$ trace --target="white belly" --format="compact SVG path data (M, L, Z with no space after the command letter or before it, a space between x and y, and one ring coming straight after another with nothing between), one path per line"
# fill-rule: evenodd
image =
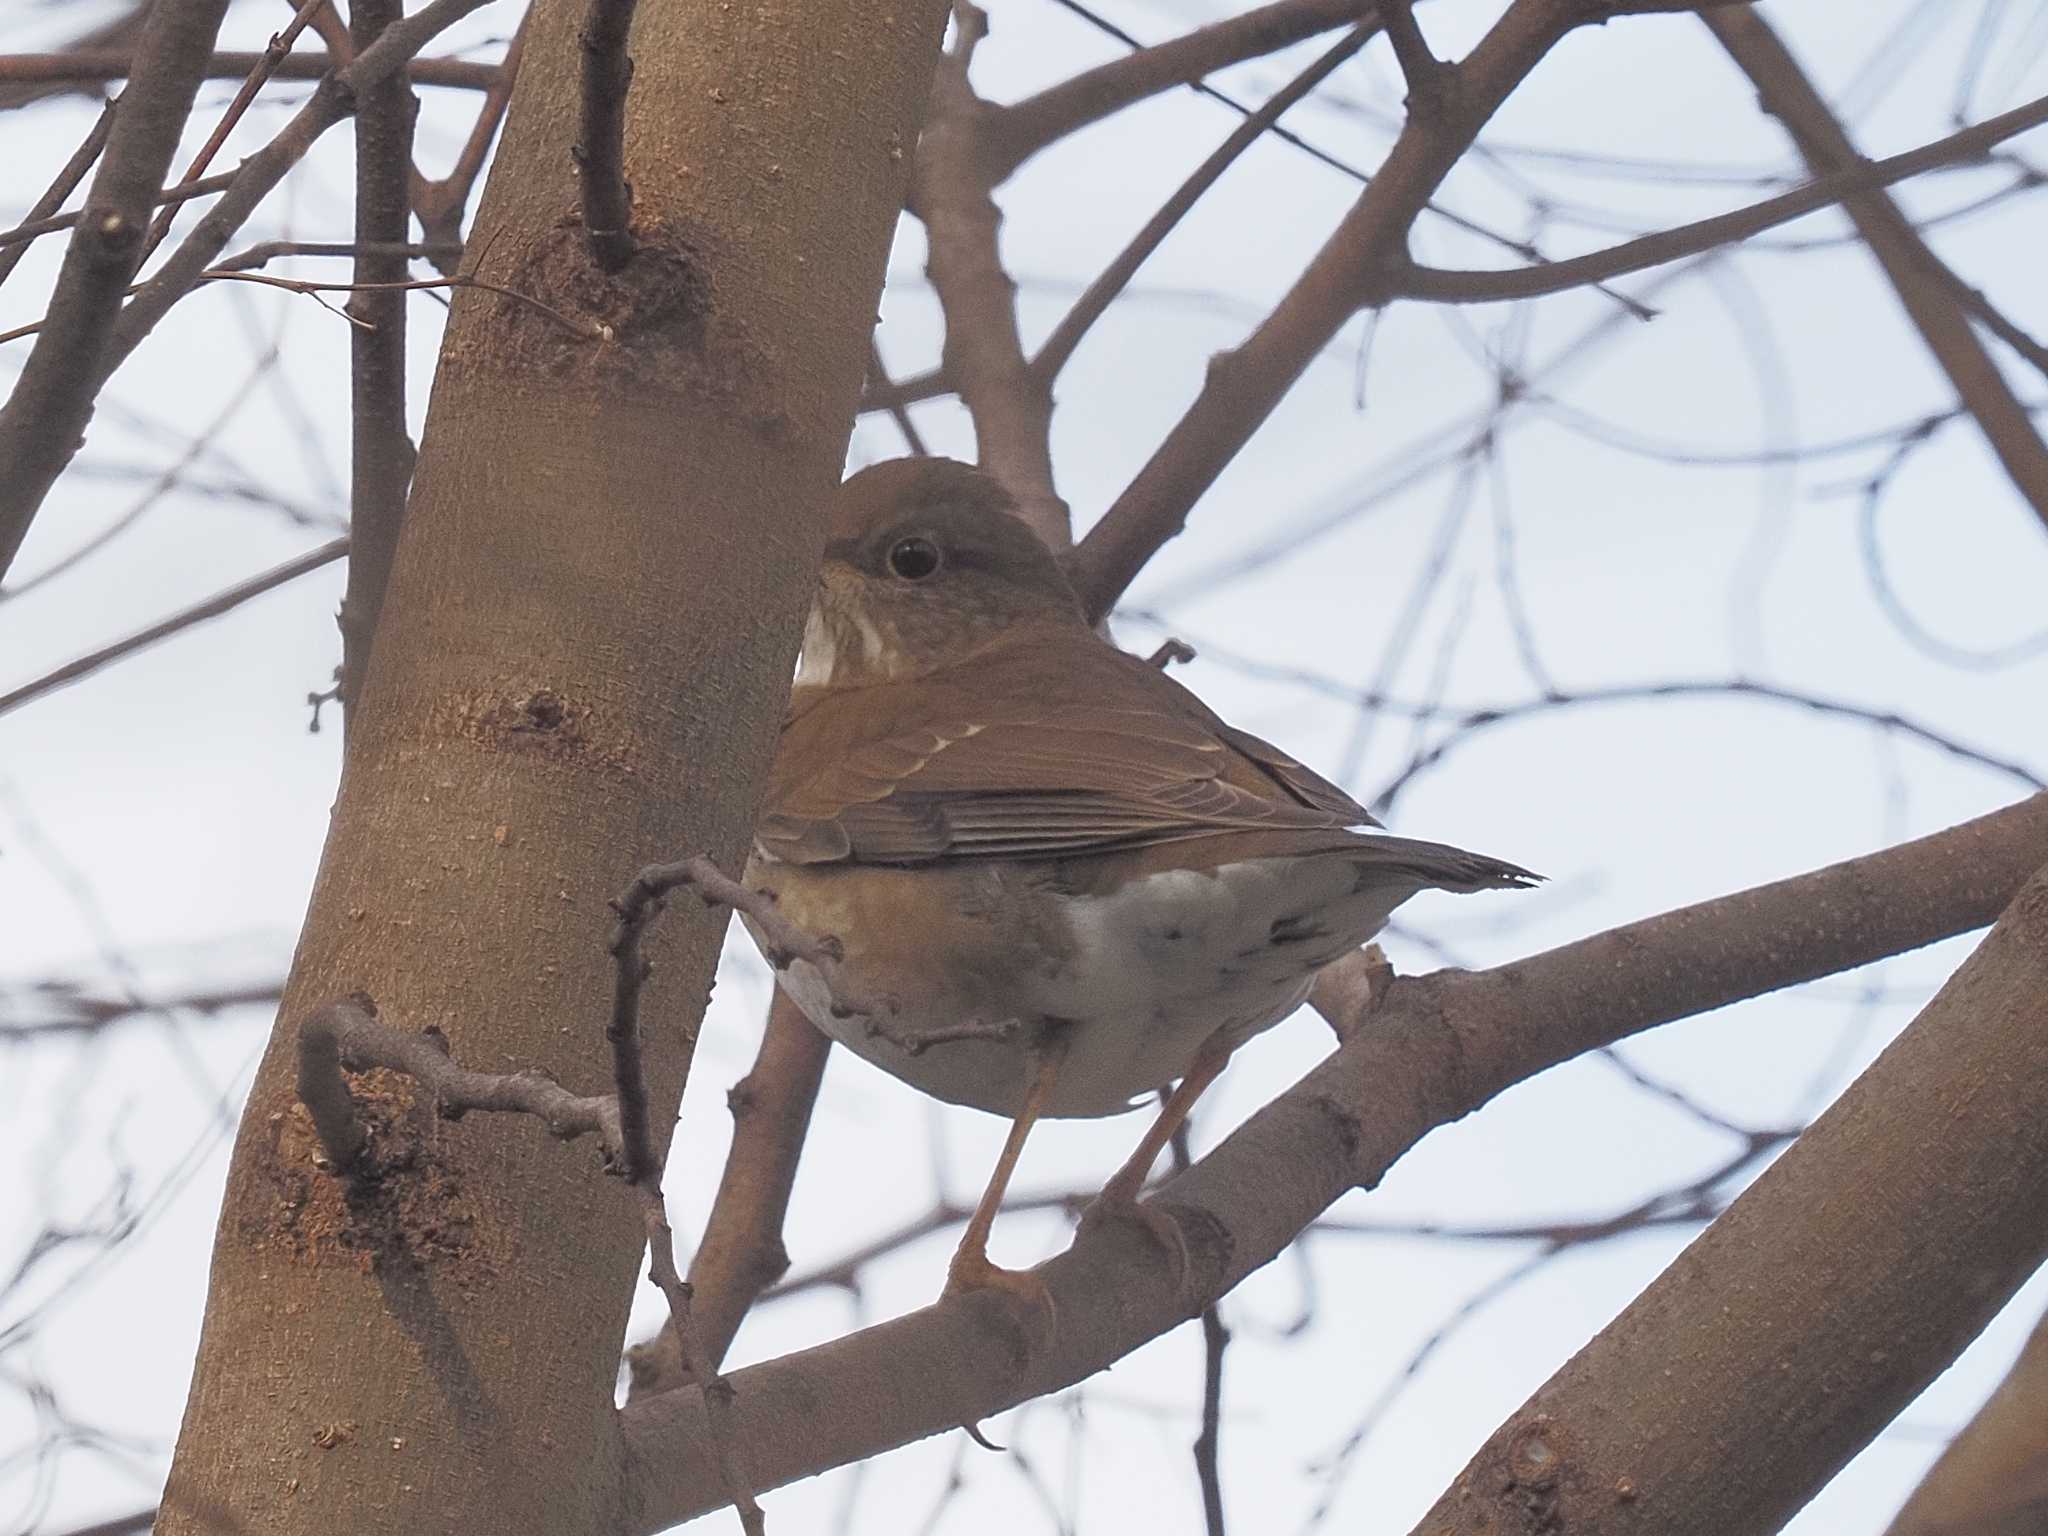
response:
M1072 941L1062 962L1017 982L1008 996L981 999L983 1021L1063 1019L1066 1052L1046 1114L1067 1117L1112 1116L1185 1072L1198 1047L1220 1031L1234 1043L1273 1025L1300 1005L1318 968L1377 933L1394 906L1417 887L1405 881L1358 891L1358 865L1341 857L1292 858L1226 863L1212 872L1172 871L1130 883L1112 895L1063 897L1057 904ZM810 965L798 961L783 975L783 985L818 1026L848 1048L929 1095L1003 1114L1014 1113L1035 1071L1031 1035L941 1043L914 1054L872 1033L861 1018L834 1018L822 979ZM895 1025L903 1034L960 1024L958 1017L920 1017L916 1000L898 996L904 1007Z

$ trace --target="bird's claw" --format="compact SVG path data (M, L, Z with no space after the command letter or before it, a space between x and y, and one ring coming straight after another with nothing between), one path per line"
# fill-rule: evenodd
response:
M956 1252L949 1266L943 1297L949 1299L980 1293L993 1293L1005 1300L1020 1322L1029 1352L1035 1353L1051 1345L1057 1331L1057 1308L1049 1287L1036 1270L1010 1270L994 1264L983 1251L973 1251L963 1248Z
M1191 1257L1186 1238L1179 1222L1167 1212L1111 1185L1105 1188L1081 1213L1080 1228L1084 1234L1104 1223L1115 1222L1135 1226L1157 1246L1165 1257L1172 1272L1176 1290L1185 1290L1191 1271Z

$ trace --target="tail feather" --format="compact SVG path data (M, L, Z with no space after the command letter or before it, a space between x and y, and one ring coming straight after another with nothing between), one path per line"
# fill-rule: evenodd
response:
M1525 888L1540 883L1546 878L1514 864L1447 845L1389 835L1369 834L1351 845L1359 872L1359 887L1403 878L1426 886L1460 893Z

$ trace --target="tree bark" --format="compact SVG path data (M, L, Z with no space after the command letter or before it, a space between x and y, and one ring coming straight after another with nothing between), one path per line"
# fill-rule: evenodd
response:
M572 159L581 0L543 0L534 13L515 102L476 222L486 279L538 303L469 288L455 297L405 524L328 840L277 1029L253 1087L230 1169L194 1383L158 1529L163 1532L611 1532L628 1522L612 1393L643 1230L632 1198L532 1123L440 1122L403 1079L368 1075L355 1088L372 1125L371 1176L345 1185L323 1170L291 1077L296 1025L323 1000L360 987L396 1025L442 1028L460 1059L479 1070L544 1067L581 1093L606 1083L607 902L647 860L695 851L736 863L780 716L822 534L818 511L839 473L893 226L943 21L940 0L910 0L883 17L857 0L693 0L648 8L635 32L626 142L638 253L615 275L598 271L580 234ZM650 940L646 1061L658 1141L666 1147L726 916L682 900Z
M2010 1371L1985 1404L1949 1445L1886 1530L1883 1536L2027 1536L2048 1527L2048 1313L2044 1313Z
M1497 1430L1420 1524L1416 1536L1455 1530L1512 1536L1568 1531L1585 1536L1741 1536L1775 1531L1950 1362L2048 1255L2048 868L2024 886L1987 938L1908 1028L1814 1125L1637 1299Z

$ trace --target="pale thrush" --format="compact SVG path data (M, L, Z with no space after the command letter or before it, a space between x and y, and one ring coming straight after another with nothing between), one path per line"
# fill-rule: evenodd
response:
M993 1267L985 1254L989 1229L1028 1129L1038 1116L1112 1116L1171 1078L1181 1086L1097 1203L1130 1213L1157 1153L1238 1044L1297 1009L1319 968L1371 938L1399 903L1426 887L1464 892L1523 886L1537 878L1513 865L1448 846L1390 836L1345 792L1261 739L1227 725L1178 682L1097 636L1055 560L992 478L951 460L882 462L840 487L792 698L757 825L747 883L773 893L786 917L843 947L842 976L894 1007L885 1032L837 1007L817 969L797 961L781 983L826 1034L924 1093L1012 1118L1009 1141L951 1265L948 1290L991 1284L1031 1294L1037 1282Z

